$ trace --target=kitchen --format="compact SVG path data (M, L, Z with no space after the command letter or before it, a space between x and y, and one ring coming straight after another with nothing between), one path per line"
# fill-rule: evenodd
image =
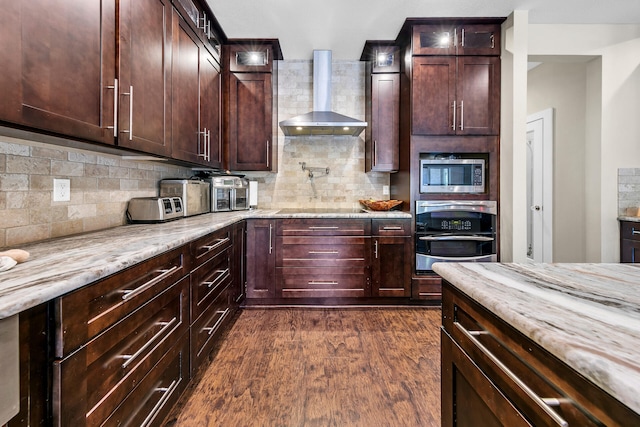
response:
M637 44L636 26L570 26L527 23L527 14L519 11L512 16L513 52L503 56L500 201L501 205L500 252L502 261L522 261L526 252L523 221L526 216L517 182L524 182L523 156L515 141L524 141L523 122L528 110L525 104L527 75L524 67L530 54L541 57L574 55L596 57L595 63L588 62L585 80L591 89L594 79L601 84L602 90L586 94L601 100L594 108L597 120L585 120L588 126L598 126L586 132L590 149L585 153L584 170L598 170L599 174L586 174L581 188L600 189L585 193L582 206L570 208L585 215L581 229L588 230L583 258L573 259L563 251L556 254L561 261L617 262L618 249L617 169L636 167L631 160L638 157L633 138L634 113L638 110L633 95L635 60L626 53ZM9 136L2 139L2 172L3 222L0 246L10 248L36 241L121 225L126 204L130 198L156 195L157 181L163 178L188 177L192 171L171 164L118 156L107 153L80 151L40 142L41 135L25 133L17 135L8 130ZM278 173L247 173L250 178L259 182L259 208L320 207L329 204L347 208L359 206L358 199L395 197L388 173L364 173L364 148L361 141L294 141L278 135ZM333 82L336 92L351 94L344 98L334 95L334 110L356 117L362 116L364 109L364 64L357 60L345 61L339 60L334 63ZM278 63L278 120L307 112L311 103L309 89L303 106L288 100L286 84L294 85L295 75L309 85L311 70L310 61L291 59ZM70 179L72 200L68 203L50 202L53 177ZM329 175L310 177L300 166L301 161L311 166L329 169ZM558 214L558 221L575 222L564 215ZM394 38L395 34L380 36L376 34L370 38ZM389 185L391 194L384 194L384 185ZM289 57L288 49L283 46L284 58ZM563 245L569 239L560 236ZM601 137L592 142L593 134Z

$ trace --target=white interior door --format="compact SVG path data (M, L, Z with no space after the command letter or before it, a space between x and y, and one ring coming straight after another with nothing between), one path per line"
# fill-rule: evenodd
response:
M552 262L552 255L553 209L552 205L553 177L553 108L529 116L527 122L527 193L526 198L528 206L527 213L527 258L535 262Z

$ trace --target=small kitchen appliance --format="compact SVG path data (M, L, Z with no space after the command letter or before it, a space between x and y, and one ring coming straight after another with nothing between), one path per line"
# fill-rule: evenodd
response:
M128 222L133 223L151 223L164 222L184 217L184 215L181 197L144 197L142 198L133 198L129 201L126 213Z
M190 179L165 179L160 181L160 197L181 197L183 204L184 216L191 216L200 214L210 212L210 183L198 178Z
M211 185L211 212L215 212L241 210L249 209L249 181L243 178L235 176L213 176L206 179Z
M483 193L486 191L485 168L485 160L481 158L436 158L432 159L420 159L420 193Z

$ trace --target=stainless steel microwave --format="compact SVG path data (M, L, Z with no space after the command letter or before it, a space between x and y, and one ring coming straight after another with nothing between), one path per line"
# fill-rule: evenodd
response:
M483 193L486 191L485 170L485 159L467 158L463 159L420 159L420 193Z

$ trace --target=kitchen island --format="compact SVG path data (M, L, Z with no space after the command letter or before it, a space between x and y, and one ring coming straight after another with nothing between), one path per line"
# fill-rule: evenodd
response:
M442 379L443 425L451 425L455 418L458 425L465 425L465 409L474 396L479 397L478 405L486 409L487 425L563 425L562 421L570 420L569 425L597 425L596 418L608 425L638 425L640 421L640 289L640 267L622 264L509 264L489 263L447 264L439 263L433 269L443 277L443 340Z

